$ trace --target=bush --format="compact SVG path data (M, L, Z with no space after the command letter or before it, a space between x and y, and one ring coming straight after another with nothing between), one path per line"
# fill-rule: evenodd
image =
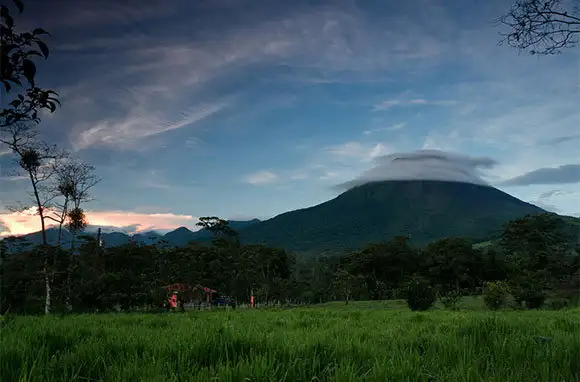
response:
M484 302L487 308L494 310L497 310L506 306L508 298L510 295L510 289L507 283L500 281L495 282L487 282L484 292Z
M537 309L543 306L544 303L546 298L546 294L543 291L539 290L531 289L527 291L525 298L526 305L528 309Z
M442 292L441 293L440 301L442 302L445 307L446 308L450 309L455 310L457 309L457 305L461 299L462 297L461 291L458 289L449 289Z
M420 279L413 279L408 283L406 293L406 301L409 308L414 311L423 311L427 310L432 307L435 302L437 297L435 291L430 284L426 280Z
M569 306L569 302L568 299L564 298L554 298L550 303L550 308L556 310L564 309L568 307Z

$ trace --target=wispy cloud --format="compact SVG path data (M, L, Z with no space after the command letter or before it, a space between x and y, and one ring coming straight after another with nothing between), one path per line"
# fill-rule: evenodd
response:
M179 8L174 5L170 7L164 2L155 0L146 2L130 0L127 0L121 3L114 1L103 0L99 2L82 1L66 2L66 8L59 7L52 3L38 2L35 6L35 11L45 16L46 20L51 20L48 24L52 30L60 31L62 29L68 29L73 28L84 29L92 27L123 26L155 19L177 13Z
M417 14L389 16L379 22L350 2L341 2L339 6L316 6L298 4L294 7L283 7L285 12L279 12L276 7L263 6L269 11L251 13L245 10L242 3L229 4L240 7L240 17L231 23L217 27L201 20L191 28L182 22L168 23L163 19L170 14L223 10L219 4L193 4L184 1L170 7L160 1L145 6L119 5L115 3L105 6L76 5L65 23L54 22L54 26L71 28L81 24L85 25L131 23L153 19L164 20L163 33L153 33L155 23L149 22L149 27L130 33L113 33L94 39L72 33L64 43L55 46L56 52L66 53L66 65L73 67L65 83L59 84L63 101L62 118L56 114L54 124L70 124L74 126L70 136L77 150L97 145L122 148L139 147L136 141L190 125L224 109L224 103L211 101L218 94L233 94L240 90L226 86L227 81L252 68L278 68L283 65L292 69L295 81L312 76L325 78L326 82L345 81L354 78L368 79L387 72L410 70L409 63L414 63L413 70L431 66L443 57L447 47L423 29ZM90 66L85 64L86 52L90 52ZM422 8L421 17L429 18L428 12ZM207 105L197 108L190 105L201 103ZM277 80L274 75L267 80Z
M556 145L576 140L580 140L580 134L575 134L577 135L562 136L554 138L548 140L547 144L552 145Z
M569 164L556 167L550 167L537 169L505 181L500 184L504 186L522 186L540 184L548 185L553 184L580 183L580 164Z
M374 105L373 108L374 111L382 111L397 107L422 106L453 106L458 104L458 101L452 100L429 100L421 98L414 99L409 99L405 100L399 99L395 99L383 101Z
M387 131L395 131L399 130L403 128L408 124L404 123L398 123L389 126L377 128L370 129L363 131L364 136L365 135L369 135L380 132Z
M174 118L166 117L161 112L154 112L138 107L133 108L129 114L123 120L111 122L107 121L103 121L87 129L82 129L76 140L76 149L82 149L97 144L124 147L137 144L139 139L190 126L221 111L226 107L226 103L205 104L197 108L189 110Z
M576 208L580 202L580 192L576 191L570 191L561 189L557 189L541 193L530 202L546 210L562 214L567 214L571 216L575 216L575 214L565 210L559 206L575 206L571 208Z
M256 186L268 184L272 183L278 180L278 175L270 171L260 171L246 176L245 181L248 183Z
M391 149L382 143L375 143L367 144L357 141L351 141L340 145L328 147L324 150L333 155L338 161L348 161L357 160L363 162L369 162L380 155L384 155L392 151Z
M308 178L308 174L303 172L299 172L292 174L290 178L292 180L303 180Z

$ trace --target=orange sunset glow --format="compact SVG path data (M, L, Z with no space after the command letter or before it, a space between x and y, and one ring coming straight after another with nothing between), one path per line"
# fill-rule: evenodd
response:
M169 213L153 213L149 214L145 213L114 211L86 211L87 219L90 225L102 226L123 227L136 225L137 227L133 233L142 232L152 230L169 230L184 226L192 230L196 230L197 217L189 215L181 215ZM0 214L0 225L4 229L0 231L0 237L16 235L22 235L34 232L40 231L40 221L35 208L31 208L21 212L16 212ZM56 226L55 222L47 220L47 228Z

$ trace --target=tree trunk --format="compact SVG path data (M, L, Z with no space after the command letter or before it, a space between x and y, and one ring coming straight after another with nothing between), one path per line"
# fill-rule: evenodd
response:
M68 197L65 197L65 201L64 203L63 210L60 217L57 242L58 247L61 243L62 235L62 231L63 225L66 219L66 217L68 210Z
M29 171L29 176L31 181L41 223L42 242L43 242L42 250L44 257L44 264L43 268L45 283L45 313L46 315L50 314L51 310L51 276L49 262L49 254L47 246L48 246L46 230L44 218L44 213L42 203L41 203L37 185L34 177L32 171Z
M5 243L6 242L0 242L0 318L3 312L2 307L2 298L3 278L3 269L5 253L6 250Z
M68 258L67 277L66 286L66 290L65 305L68 312L72 312L71 296L72 292L71 281L72 267L72 263L74 258L75 242L76 235L73 231L71 234L71 247Z

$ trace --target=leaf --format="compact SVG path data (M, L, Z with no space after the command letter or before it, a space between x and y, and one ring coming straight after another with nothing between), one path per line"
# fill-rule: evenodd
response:
M39 35L43 34L50 35L50 33L45 30L41 28L35 28L32 33L35 35Z
M35 55L43 57L45 56L39 52L34 50L31 50L26 53L29 55Z
M48 58L49 54L49 49L46 44L42 41L41 40L37 40L36 42L38 46L45 58L45 59Z
M22 63L23 74L28 80L31 84L34 84L34 78L36 74L36 67L34 63L30 60L28 59L24 59Z
M14 4L15 4L19 11L19 13L22 13L24 9L24 5L21 0L13 0Z
M6 6L2 5L0 9L0 16L4 19L6 24L9 28L13 28L14 24L13 18L10 16L8 8Z

